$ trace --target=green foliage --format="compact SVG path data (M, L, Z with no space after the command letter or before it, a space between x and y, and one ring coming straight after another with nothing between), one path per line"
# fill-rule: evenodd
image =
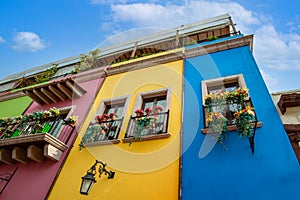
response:
M50 80L51 76L52 76L58 71L57 66L59 64L53 64L53 67L48 69L45 71L39 74L35 75L34 80L35 78L35 83L40 83Z
M241 136L250 137L252 136L254 132L254 128L252 124L254 121L255 123L255 117L254 108L250 107L246 107L245 109L238 111L233 115L235 116L237 123L236 123L238 135Z
M225 141L227 130L228 132L227 126L227 122L228 122L227 118L222 115L222 113L216 112L211 112L206 120L206 121L208 124L209 129L214 133L215 133L219 134L218 138L218 142L221 144L223 144L224 139Z
M186 42L185 45L186 46L194 45L197 44L197 41L193 40L190 42Z
M100 66L101 66L100 59L99 61L98 54L99 54L101 50L100 49L96 49L91 51L87 54L84 54L80 55L80 61L78 65L77 65L73 71L71 71L71 74L75 74L79 72L85 71L91 69L96 68Z
M218 36L212 36L207 38L208 41L217 40L218 38Z

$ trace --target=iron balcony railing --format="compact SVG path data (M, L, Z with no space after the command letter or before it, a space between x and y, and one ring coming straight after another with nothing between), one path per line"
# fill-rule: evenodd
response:
M85 143L91 143L95 142L104 141L114 140L118 139L121 127L123 122L123 118L119 118L121 119L110 120L102 122L99 122L95 123L91 122L87 130L82 139L82 142Z
M253 107L253 105L251 100L250 98L247 100L243 101L243 103L229 103L225 101L221 103L216 104L212 104L210 110L208 106L203 106L203 116L204 124L205 128L208 128L208 124L207 124L206 120L208 117L210 112L218 112L223 114L227 119L228 120L227 123L228 126L235 125L236 125L236 120L234 116L234 113L240 109L244 109L247 107ZM257 122L257 117L255 114L255 121L253 122Z
M209 112L219 112L223 114L227 119L227 125L229 129L229 126L233 127L238 124L234 116L234 113L239 110L244 109L247 107L252 107L253 109L253 105L250 97L248 100L243 101L243 103L231 102L218 103L217 105L213 105L209 108L205 106L203 106L203 111L204 109L203 116L205 128L205 129L209 129L207 121L206 120L209 114ZM253 110L255 114L254 116L254 120L251 122L255 125L253 125L253 130L252 134L248 136L248 138L252 154L254 154L254 144L255 146L254 140L256 132L256 130L258 126L258 121L257 116L255 112L255 110ZM231 129L234 130L238 130L236 129Z
M30 119L26 121L17 121L4 125L0 127L0 141L9 138L11 139L35 135L41 133L46 133L56 138L65 144L67 144L74 129L74 126L65 125L64 120L65 116L61 115L54 117L50 117L43 119Z
M131 115L130 119L125 136L125 138L129 138L133 137L136 138L149 135L155 135L167 133L168 129L169 114L169 111L155 114L149 116L133 117Z

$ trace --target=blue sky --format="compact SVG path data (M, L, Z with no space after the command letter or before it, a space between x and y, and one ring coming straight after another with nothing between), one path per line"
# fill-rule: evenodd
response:
M0 56L1 64L0 78L34 67L54 62L61 59L88 52L106 41L108 37L124 31L154 27L158 27L162 29L175 27L226 13L231 15L239 30L244 34L254 34L254 55L263 76L271 93L273 92L296 89L300 89L300 16L299 12L300 4L295 0L286 1L278 0L242 0L238 1L222 0L209 1L205 0L175 0L171 1L145 0L117 0L113 1L105 0L30 0L23 1L17 0L1 0L0 13ZM132 38L137 36L131 34Z

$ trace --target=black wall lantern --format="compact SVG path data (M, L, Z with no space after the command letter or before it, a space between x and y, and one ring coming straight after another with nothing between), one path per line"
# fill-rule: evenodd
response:
M99 176L100 178L103 173L106 175L108 175L108 179L113 179L115 174L116 173L112 171L108 171L106 168L106 164L100 161L96 160L95 164L88 170L86 175L82 177L82 181L80 189L80 193L84 195L88 195L94 183L96 183L95 174L96 176L96 168L97 164L101 164L99 166L98 173L99 171Z

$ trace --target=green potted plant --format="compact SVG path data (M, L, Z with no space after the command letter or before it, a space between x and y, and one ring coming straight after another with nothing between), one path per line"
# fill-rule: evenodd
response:
M225 140L227 131L228 131L227 126L227 118L222 115L224 114L217 112L210 112L207 118L206 117L206 121L208 125L209 132L213 133L217 133L218 134L218 138L217 139L218 143L223 144L224 140Z
M236 120L237 131L239 136L251 137L252 136L254 131L253 122L255 122L255 115L254 108L252 107L246 107L245 109L241 110L238 111L234 113L234 116Z

